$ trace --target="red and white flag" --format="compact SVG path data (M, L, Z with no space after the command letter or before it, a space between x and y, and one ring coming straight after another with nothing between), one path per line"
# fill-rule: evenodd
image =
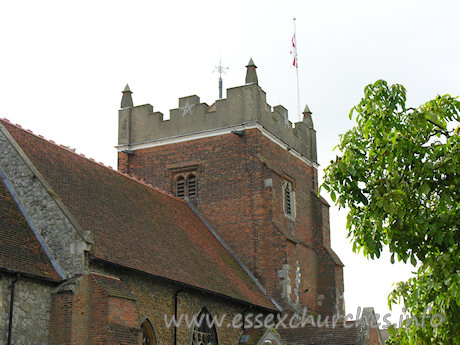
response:
M297 67L297 58L296 45L295 32L292 38L292 45L291 52L293 60L293 63L292 63L294 67Z

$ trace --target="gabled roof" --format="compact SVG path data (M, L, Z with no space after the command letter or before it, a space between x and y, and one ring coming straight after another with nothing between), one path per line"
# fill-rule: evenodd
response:
M18 272L49 280L53 280L58 281L62 280L51 264L50 260L30 227L21 211L4 182L0 178L0 269L13 272Z
M178 282L221 295L273 310L277 309L244 271L239 264L211 233L186 202L104 166L24 130L4 120L0 120L8 131L69 211L82 229L91 231L94 241L90 254L98 259Z

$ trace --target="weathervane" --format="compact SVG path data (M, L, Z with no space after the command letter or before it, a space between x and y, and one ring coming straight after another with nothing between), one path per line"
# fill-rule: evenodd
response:
M219 99L222 99L222 88L223 86L222 79L221 75L226 73L226 71L230 68L226 67L223 67L221 63L221 58L219 61L219 65L215 67L214 71L212 72L216 72L219 73Z

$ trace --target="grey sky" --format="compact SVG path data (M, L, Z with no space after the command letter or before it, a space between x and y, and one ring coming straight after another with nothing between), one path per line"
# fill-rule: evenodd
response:
M348 118L350 107L359 102L364 86L382 77L391 83L401 83L408 89L408 102L412 107L443 93L460 95L460 26L458 22L460 1L393 0L307 1L280 2L276 1L185 1L163 2L141 1L0 1L0 115L59 143L73 147L79 152L116 167L117 112L123 87L129 82L136 105L150 103L167 117L170 109L178 106L178 97L196 94L206 103L212 104L218 95L217 74L212 72L220 57L229 69L224 77L224 88L243 85L246 64L251 56L258 67L259 85L266 91L269 105L281 104L288 108L291 121L296 119L297 100L295 70L291 65L290 42L293 30L292 18L297 16L297 36L299 63L301 109L307 102L312 112L318 139L319 159L322 169L336 155L331 150L338 142L338 135L353 125ZM331 208L331 226L333 247L345 263L345 284L347 312L355 313L357 306L373 306L382 314L387 313L386 298L393 282L406 278L411 268L400 265L390 265L388 256L374 263L352 253L345 231L345 212ZM396 322L399 314L391 319Z

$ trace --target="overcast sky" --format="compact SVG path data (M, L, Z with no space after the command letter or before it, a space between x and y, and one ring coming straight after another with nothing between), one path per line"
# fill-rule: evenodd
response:
M332 149L338 142L338 136L354 125L348 118L349 109L360 101L364 86L379 79L402 84L408 89L408 105L416 106L440 94L460 95L460 1L389 0L309 1L246 1L47 1L0 1L0 115L35 132L106 164L116 167L117 119L122 90L128 81L131 88L135 105L149 103L169 117L169 109L178 107L178 98L194 94L201 96L201 101L212 105L218 95L217 74L212 72L222 56L222 65L229 67L224 79L224 89L244 84L245 66L251 56L258 67L259 84L267 94L269 105L283 104L288 110L291 121L296 121L297 98L295 69L291 66L290 43L293 31L293 17L297 17L297 35L301 107L307 103L312 111L317 134L319 163L321 171L336 154ZM388 255L377 261L368 261L361 255L353 254L345 230L345 212L331 207L332 246L345 264L345 295L347 312L355 314L358 306L372 306L381 314L389 313L386 298L394 283L408 277L413 267L400 264L390 265ZM392 321L397 322L400 313L394 310Z

